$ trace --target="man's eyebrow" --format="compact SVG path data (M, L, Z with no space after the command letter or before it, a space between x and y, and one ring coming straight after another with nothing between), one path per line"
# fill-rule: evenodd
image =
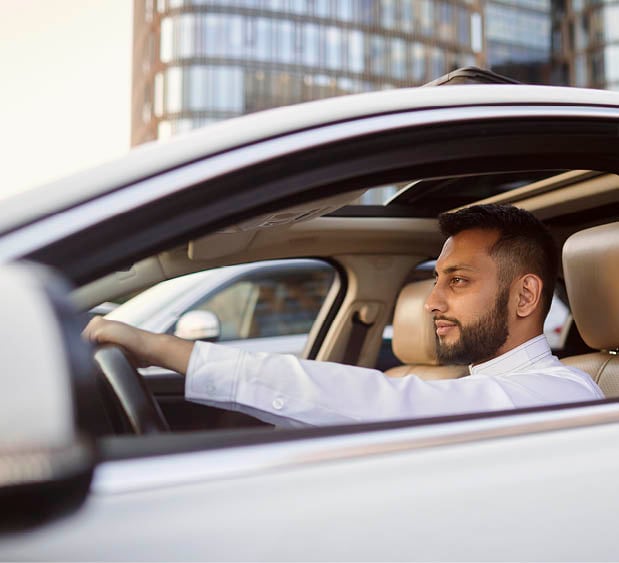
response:
M471 265L465 264L457 264L455 265L449 266L443 269L442 272L444 274L451 274L455 272L462 271L469 271L473 272L478 270ZM438 271L434 268L433 274L435 278L438 277Z

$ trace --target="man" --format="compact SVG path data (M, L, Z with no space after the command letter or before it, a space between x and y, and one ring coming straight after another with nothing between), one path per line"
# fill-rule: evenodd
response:
M470 375L459 379L424 381L414 375L399 379L389 378L377 370L324 362L300 360L292 356L249 353L214 344L189 342L167 335L156 335L117 322L95 319L85 329L85 336L94 342L119 344L140 365L158 365L187 375L185 393L188 400L244 412L277 425L320 425L406 418L514 408L603 398L603 394L586 373L563 365L551 352L543 333L543 323L551 304L558 264L558 253L550 233L532 214L510 206L482 205L439 216L441 230L447 238L436 264L435 287L425 303L435 322L438 354L443 363L469 364Z

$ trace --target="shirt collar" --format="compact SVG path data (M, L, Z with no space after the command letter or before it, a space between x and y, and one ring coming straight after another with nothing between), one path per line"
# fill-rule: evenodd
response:
M541 359L551 355L551 351L545 336L543 334L533 338L511 350L501 355L486 362L476 365L469 365L469 374L501 375L525 369Z

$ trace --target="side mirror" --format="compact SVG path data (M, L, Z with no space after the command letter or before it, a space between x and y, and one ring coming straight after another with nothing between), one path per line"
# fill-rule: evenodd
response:
M176 324L174 335L187 340L216 341L221 337L221 327L219 319L216 314L209 311L196 310L185 313L181 316Z
M81 338L81 322L70 300L68 285L45 267L32 264L13 264L0 266L0 306L3 312L0 322L0 463L0 531L27 528L79 507L87 496L94 466L94 447L83 429L78 427L78 418L82 416L84 404L94 383L94 371L89 347Z

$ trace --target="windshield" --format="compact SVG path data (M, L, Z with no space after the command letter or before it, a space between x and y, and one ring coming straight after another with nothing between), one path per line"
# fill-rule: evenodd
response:
M201 272L165 281L157 284L139 294L118 307L105 317L109 319L117 320L134 325L140 325L146 320L150 318L160 310L168 305L178 297L188 291L198 283L220 275L220 270Z

